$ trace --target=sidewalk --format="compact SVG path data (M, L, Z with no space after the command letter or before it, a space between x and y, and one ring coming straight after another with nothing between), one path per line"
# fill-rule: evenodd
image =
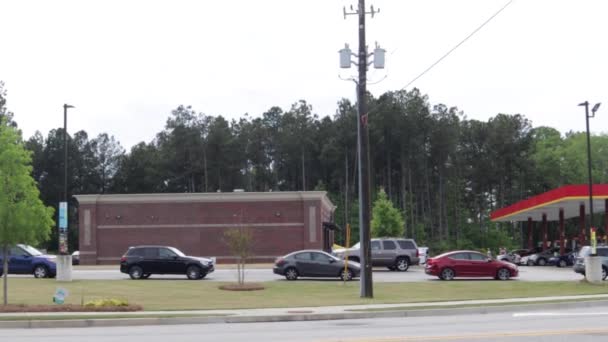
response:
M71 312L49 313L0 313L0 319L9 317L16 319L11 321L0 321L0 328L33 328L66 327L118 326L141 325L231 323L324 320L367 318L430 316L525 311L552 310L558 309L587 307L608 305L608 294L594 295L518 298L491 300L455 301L414 303L314 307L220 310L119 312L99 312L77 313ZM60 320L61 316L78 316L81 318ZM111 318L119 315L128 318Z

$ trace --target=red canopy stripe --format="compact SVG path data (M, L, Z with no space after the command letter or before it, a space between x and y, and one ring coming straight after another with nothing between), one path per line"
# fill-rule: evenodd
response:
M509 217L529 211L531 212L558 202L579 202L587 200L589 196L588 185L567 185L529 198L518 202L506 207L496 210L490 214L491 221L500 220L504 220ZM608 184L593 184L593 199L608 199Z

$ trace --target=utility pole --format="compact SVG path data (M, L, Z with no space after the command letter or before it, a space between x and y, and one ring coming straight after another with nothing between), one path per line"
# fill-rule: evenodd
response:
M370 13L372 17L380 11L371 7L368 13L365 9L365 0L359 0L357 11L353 10L352 5L349 13L344 8L344 16L358 14L359 41L358 54L352 54L347 44L340 52L340 68L349 68L351 63L358 66L357 94L358 109L357 132L358 171L359 175L359 216L360 238L360 259L362 267L361 272L360 298L373 298L372 266L370 232L371 211L369 163L369 139L368 116L366 100L366 90L368 59L366 40L365 16ZM374 68L384 68L384 55L385 51L377 46L373 53L374 57ZM351 55L357 57L357 62L350 62Z

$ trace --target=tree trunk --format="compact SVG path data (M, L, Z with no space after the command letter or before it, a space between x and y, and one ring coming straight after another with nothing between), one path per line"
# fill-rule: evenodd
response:
M222 186L221 175L221 169L219 166L217 169L218 185L218 189L216 190L221 191Z
M348 160L348 150L345 150L345 181L344 202L344 229L346 229L346 227L349 222L349 208L348 203L349 191L348 176L349 172L348 165L349 165Z
M204 177L204 191L206 192L210 191L208 189L208 177L207 158L206 150L207 149L203 148L203 159Z
M439 217L438 215L439 221L438 220L439 227L439 237L442 241L443 240L445 239L444 232L443 211L444 202L443 175L442 167L440 165L439 170L439 192L438 197Z
M246 259L244 258L242 258L241 263L241 284L244 284L245 282L245 267Z
M407 201L408 197L406 194L406 169L404 152L402 151L400 155L401 177L401 205L402 211L404 218L404 229L405 237L411 236L411 225L408 233L407 214L406 216L407 210Z
M237 277L237 281L239 285L242 285L242 260L239 256L239 259L237 259L237 271L238 275Z
M415 238L416 216L413 194L412 181L410 162L409 157L408 159L407 171L408 173L408 187L410 206L410 214L411 226L410 224L411 234L412 238Z
M434 222L433 217L433 213L431 203L431 186L429 176L428 161L425 161L425 167L426 173L425 171L426 193L426 199L425 204L427 205L426 210L430 229L431 235L430 233L431 238L434 238L435 234L435 227L433 223Z
M6 305L8 304L8 287L7 278L9 269L8 266L8 256L9 248L7 244L4 244L3 249L3 304Z
M306 180L305 167L305 163L304 148L302 148L302 153L301 157L302 163L302 191L306 191Z
M387 191L388 199L392 201L393 197L392 196L392 166L391 161L390 146L387 146L386 150L387 150L386 156L387 158Z

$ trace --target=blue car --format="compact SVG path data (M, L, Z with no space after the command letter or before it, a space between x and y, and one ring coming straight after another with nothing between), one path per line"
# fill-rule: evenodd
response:
M548 264L549 265L554 265L558 267L574 266L576 255L572 252L559 256L555 256L549 259Z
M19 244L9 249L9 259L8 266L9 274L32 274L37 278L54 278L56 275L56 256L49 255L45 255L35 248L27 245ZM4 273L3 267L4 263L3 259L4 253L3 248L0 247L0 276Z

